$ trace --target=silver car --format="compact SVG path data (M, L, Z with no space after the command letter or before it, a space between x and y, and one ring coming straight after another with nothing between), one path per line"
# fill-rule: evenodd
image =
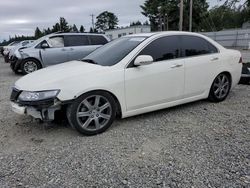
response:
M7 55L6 54L7 58L7 62L9 62L13 59L15 55L15 51L17 51L22 48L25 47L31 46L34 41L35 40L26 40L22 41L13 46L11 47L13 48L9 48L8 51L9 51Z
M78 33L55 33L43 37L33 42L32 45L22 48L15 52L14 57L11 62L11 66L12 70L16 73L20 72L23 74L28 74L42 68L53 65L69 61L74 60L82 59L93 51L97 48L109 42L109 39L104 35L100 34Z

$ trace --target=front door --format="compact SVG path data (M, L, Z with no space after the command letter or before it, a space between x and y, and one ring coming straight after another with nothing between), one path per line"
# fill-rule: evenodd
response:
M177 100L182 98L184 91L184 59L179 59L180 55L179 36L167 36L156 39L152 42L141 51L138 55L148 55L152 56L154 61L153 64L138 67L130 66L125 70L125 90L127 109L128 111L140 109L146 107L152 106Z
M41 57L43 62L45 66L48 66L57 64L61 63L66 62L69 60L69 53L68 49L64 47L64 40L63 36L55 36L57 37L52 37L47 41L50 47L49 48L41 49Z

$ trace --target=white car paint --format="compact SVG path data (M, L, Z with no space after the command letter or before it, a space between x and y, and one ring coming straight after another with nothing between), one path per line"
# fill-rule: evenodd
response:
M123 118L135 115L165 108L193 101L207 98L213 81L218 74L225 71L231 73L232 85L231 89L239 82L241 74L242 65L238 63L241 56L240 52L226 49L214 41L200 34L184 32L162 32L160 33L140 34L132 36L147 36L149 37L140 44L118 63L112 66L103 66L86 63L79 61L74 61L46 68L25 76L15 83L15 87L20 90L31 91L38 91L60 89L60 94L56 97L61 101L72 100L89 91L98 90L104 90L113 94L118 100L120 104ZM165 63L159 62L144 66L128 69L127 66L132 59L148 44L159 37L175 35L184 35L182 34L201 37L208 41L218 48L219 53L208 55L203 55L194 57L169 60Z

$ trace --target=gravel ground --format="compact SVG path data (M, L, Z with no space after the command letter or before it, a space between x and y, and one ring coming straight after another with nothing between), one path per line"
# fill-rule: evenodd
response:
M56 125L40 124L28 117L23 117L13 113L9 106L9 98L11 87L20 76L14 75L7 64L0 59L0 127L1 131L0 138L0 187L183 187L250 187L250 86L242 85L237 86L230 94L227 100L218 104L214 104L207 101L201 101L121 120L116 120L112 127L106 132L100 135L89 137L83 136L71 129L66 125Z

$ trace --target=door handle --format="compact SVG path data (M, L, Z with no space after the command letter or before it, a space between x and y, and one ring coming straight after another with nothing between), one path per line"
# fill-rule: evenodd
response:
M66 51L66 49L62 49L61 51Z
M215 58L211 58L211 61L216 61L220 59L217 57L213 57Z
M70 48L71 51L75 50L73 49L75 48Z
M170 68L176 68L184 66L181 64L174 64L170 66L172 67Z

